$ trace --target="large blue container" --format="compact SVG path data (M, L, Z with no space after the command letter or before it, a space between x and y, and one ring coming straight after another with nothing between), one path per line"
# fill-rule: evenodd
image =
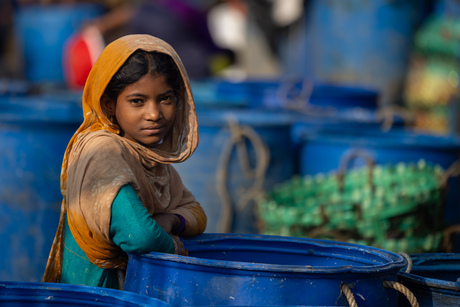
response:
M36 83L52 82L64 85L65 80L62 65L62 55L65 42L73 33L81 29L82 23L101 15L103 12L101 5L79 3L70 5L63 4L43 5L29 5L20 7L15 14L14 24L16 37L22 57L24 61L24 75L27 80Z
M420 307L435 307L460 306L460 254L440 253L434 253L430 254L422 254L410 255L413 263L412 270L408 273L402 271L398 273L398 278L399 282L406 286L415 296L419 303ZM401 300L398 306L405 307L405 306L411 307L406 301Z
M181 177L186 187L192 192L203 207L208 217L208 223L207 232L223 232L256 233L255 219L251 200L258 195L260 188L269 189L277 183L287 180L292 177L295 169L294 149L290 137L290 130L293 119L288 115L261 111L231 110L204 110L198 111L198 116L200 143L193 156L183 163L174 165ZM237 123L237 131L252 132L253 136L245 134L241 142L246 147L242 148L243 154L237 151L232 138L239 133L231 132L229 122ZM261 170L260 176L252 177L246 174L245 170L253 170L257 168ZM243 165L247 154L249 165ZM263 159L268 159L265 165ZM260 183L262 187L256 185Z
M13 79L4 78L0 78L0 97L19 96L23 96L27 94L30 89L30 84L27 82L23 80Z
M346 85L313 83L306 80L270 79L250 79L242 81L234 81L214 78L192 83L197 109L204 108L222 108L236 107L277 112L288 113L300 121L311 124L312 128L319 128L333 126L353 126L379 128L387 129L385 120L378 115L378 104L379 94L375 89ZM392 125L388 128L405 125L403 119L397 114L391 117Z
M234 81L222 79L211 79L206 82L213 92L221 96L223 100L231 98L235 100L239 100L244 102L248 108L257 109L292 110L293 107L302 107L306 108L308 104L312 106L330 108L338 110L353 108L376 109L378 105L379 94L375 89L335 84L328 84L314 83L307 80L259 79L250 79L242 81Z
M294 57L292 53L287 53L286 59L288 63L285 70L288 74L305 77L320 82L346 84L353 84L374 87L382 93L382 104L389 105L396 103L404 84L409 55L412 47L413 36L419 24L429 8L429 0L333 0L329 1L313 0L306 5L304 34L297 39L302 41Z
M61 100L59 96L54 99L50 95L46 98L42 96L32 96L4 98L0 100L0 177L0 243L3 251L0 256L0 280L9 281L35 282L41 280L57 227L62 199L60 191L60 173L63 156L68 142L83 120L82 112L77 103L66 100Z
M448 18L458 18L460 15L460 4L455 0L437 0L436 2L435 13Z
M316 133L312 133L310 127L300 123L295 125L292 130L295 142L301 142L299 170L300 175L314 175L318 173L327 173L333 171L337 171L343 159L354 152L364 152L371 157L376 164L382 164L404 162L416 162L422 159L429 163L441 165L445 170L459 158L460 150L460 138L449 136L437 136L404 131L400 129L396 129L386 132L369 129L339 129L325 129ZM460 178L453 178L449 181L450 187L445 212L445 219L448 224L455 224L460 223L460 208L457 204L460 200ZM364 160L357 159L350 162L349 167L357 167L365 164Z
M254 306L313 305L348 306L347 300L341 292L342 283L349 285L359 306L397 306L397 291L383 287L383 281L396 281L398 271L406 265L406 260L399 255L371 247L325 240L255 235L227 234L205 234L195 238L183 240L189 256L180 256L153 252L142 255L129 255L125 290L153 297L167 302L174 306L227 305Z
M46 283L18 282L0 282L0 305L6 307L22 307L26 306L33 307L43 307L50 306L57 307L62 306L83 307L90 306L111 307L115 306L136 307L166 307L170 305L162 301L145 296L123 291L93 287L66 284Z

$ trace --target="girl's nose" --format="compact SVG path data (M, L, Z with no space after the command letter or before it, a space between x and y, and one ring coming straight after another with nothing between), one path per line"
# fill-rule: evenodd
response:
M161 119L162 115L161 109L158 104L157 104L153 102L149 102L146 107L145 118L146 120L155 121Z

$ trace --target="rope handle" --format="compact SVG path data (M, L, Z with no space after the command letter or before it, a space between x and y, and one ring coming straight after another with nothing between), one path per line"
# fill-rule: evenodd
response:
M410 273L413 265L412 259L411 258L407 253L403 252L398 252L398 254L405 258L408 264L407 269L406 267L405 273Z
M452 163L449 167L444 173L441 179L441 188L445 190L447 187L449 178L454 177L456 177L460 175L460 159Z
M409 301L412 307L419 307L419 303L414 295L410 290L400 283L392 281L384 281L382 285L386 288L391 288L396 290L406 296L406 297ZM350 307L358 307L354 296L350 288L347 284L343 283L342 285L341 283L341 291L345 296Z
M392 288L398 291L404 295L406 296L412 307L419 307L419 304L416 298L412 292L406 287L400 283L399 282L389 281L384 281L383 283L384 287L388 288Z
M386 288L391 288L396 290L402 293L409 301L412 307L419 307L419 303L413 293L406 287L400 283L392 281L384 281L382 285ZM341 291L345 296L350 307L357 307L357 304L353 294L350 288L347 284L343 283L341 285ZM405 258L408 264L405 272L409 274L412 268L413 264L411 257L407 253L403 252L398 252L398 254Z
M344 182L349 162L357 158L362 158L365 160L368 167L369 168L368 181L372 191L374 190L373 179L373 170L375 163L374 159L368 152L361 150L354 150L347 154L341 160L339 165L339 169L336 176L338 181L340 191L343 192L344 188Z
M444 230L442 246L442 249L447 253L448 253L452 252L452 248L453 242L452 238L454 234L456 234L460 233L460 224L456 224L458 225L454 225L450 226Z
M393 126L395 117L398 116L402 117L403 121L406 126L412 126L415 121L415 117L410 111L405 108L397 106L391 106L385 107L380 108L377 112L377 120L382 122L381 130L384 132L388 132Z
M246 177L254 181L252 186L245 193L239 193L239 198L235 206L237 210L242 210L252 201L258 198L263 192L263 186L270 159L270 152L268 147L256 131L252 127L245 125L240 125L235 118L228 118L227 120L230 132L230 136L227 142L223 146L219 160L219 164L216 173L216 187L218 195L222 203L222 208L218 223L219 227L219 232L227 233L231 231L234 212L233 203L227 186L230 160L234 148L236 150L239 164L241 169ZM246 146L246 140L250 142L255 150L257 164L254 170L250 165L248 149Z
M357 307L357 304L353 294L351 290L348 286L348 285L344 283L342 284L341 285L341 292L344 293L345 296L350 307Z
M311 96L314 88L313 82L307 80L303 80L301 84L300 91L298 94L291 98L289 94L295 88L298 82L290 81L285 81L281 83L277 90L276 95L278 99L280 106L287 109L298 110L306 110Z

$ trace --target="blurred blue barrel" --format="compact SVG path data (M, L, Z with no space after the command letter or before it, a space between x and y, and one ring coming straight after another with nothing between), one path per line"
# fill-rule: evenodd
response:
M255 78L239 81L235 81L215 78L204 81L209 86L211 91L223 98L243 101L247 107L253 109L292 110L294 103L296 107L306 107L309 105L320 107L334 108L340 110L351 108L362 108L375 110L378 106L379 93L375 89L363 87L336 84L316 83L306 80L297 79L293 80L276 79L272 78L268 79L255 79Z
M277 183L287 180L292 176L295 170L294 148L290 138L292 119L289 115L253 110L232 110L228 109L216 110L205 109L197 112L199 127L200 143L193 156L184 162L174 165L180 175L185 186L192 192L203 207L208 217L208 223L207 232L224 232L257 233L252 205L252 202L261 188L270 188Z
M62 196L60 192L60 173L63 156L68 142L83 120L82 111L76 102L64 97L48 95L49 96L29 96L4 98L0 99L0 176L0 244L3 248L0 257L0 281L12 281L35 282L41 280L58 223Z
M27 94L30 89L30 83L24 80L14 79L4 78L0 78L0 96L1 98L14 96L23 96Z
M302 123L297 123L292 130L294 141L300 143L299 164L299 175L314 175L318 173L327 173L333 171L337 171L343 158L356 151L365 152L371 157L376 164L382 164L404 162L411 162L415 163L423 158L427 163L438 164L446 169L459 159L460 149L460 138L452 136L438 136L405 131L401 129L394 129L388 132L369 129L341 128L326 129L312 134L310 127ZM445 210L445 219L448 224L460 224L460 208L458 204L460 200L460 179L456 177L449 180L450 187ZM356 167L364 165L365 161L357 159L349 163L350 167Z
M406 260L397 254L374 248L353 244L325 240L244 234L204 234L197 237L183 240L188 256L173 255L153 252L141 255L129 255L125 290L159 299L176 306L224 305L229 306L281 306L285 305L348 306L347 301L340 288L343 283L349 285L359 306L397 306L397 291L383 287L383 280L396 281L398 271L406 265Z
M407 273L402 271L398 273L398 281L408 288L415 296L419 303L420 307L435 307L460 306L460 254L448 253L430 253L428 254L420 254L410 255L413 263L412 270ZM410 307L407 301L401 300L398 306L405 307Z
M454 0L437 0L435 3L435 13L448 18L458 18L460 15L460 5L458 1Z
M14 19L15 34L24 64L24 74L26 79L31 82L38 83L51 83L64 84L64 75L62 67L62 54L64 45L67 38L80 29L84 22L101 15L103 12L101 5L88 3L79 3L77 4L28 5L18 8Z
M111 307L115 306L136 307L166 307L171 305L159 300L123 291L117 290L67 284L45 283L23 282L0 282L0 305L6 307L21 307L25 306L36 307L44 307L48 306L57 307L63 306L70 307L83 307L90 306Z
M402 115L389 113L385 119L378 108L379 92L373 88L340 84L313 83L307 80L291 80L277 78L264 79L230 80L213 78L192 83L195 98L198 110L211 107L215 108L234 107L283 113L288 113L299 121L311 124L312 128L318 129L331 126L361 126L386 129L405 125ZM391 126L387 127L388 120L391 120Z
M287 68L288 73L308 78L319 82L345 84L358 84L374 87L382 93L381 101L383 105L390 105L396 103L404 84L405 77L414 34L429 9L430 0L334 0L328 1L314 0L307 3L305 12L304 35L298 39L303 41L295 56L289 53Z

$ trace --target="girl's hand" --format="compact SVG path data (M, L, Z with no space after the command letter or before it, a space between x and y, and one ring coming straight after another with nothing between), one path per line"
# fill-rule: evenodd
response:
M186 252L183 244L178 236L171 235L172 239L173 237L175 247L175 251L174 254L181 255L186 255Z
M176 228L174 227L179 227L181 222L179 218L175 214L167 213L163 213L159 214L153 215L154 220L168 233L171 234L172 229Z

